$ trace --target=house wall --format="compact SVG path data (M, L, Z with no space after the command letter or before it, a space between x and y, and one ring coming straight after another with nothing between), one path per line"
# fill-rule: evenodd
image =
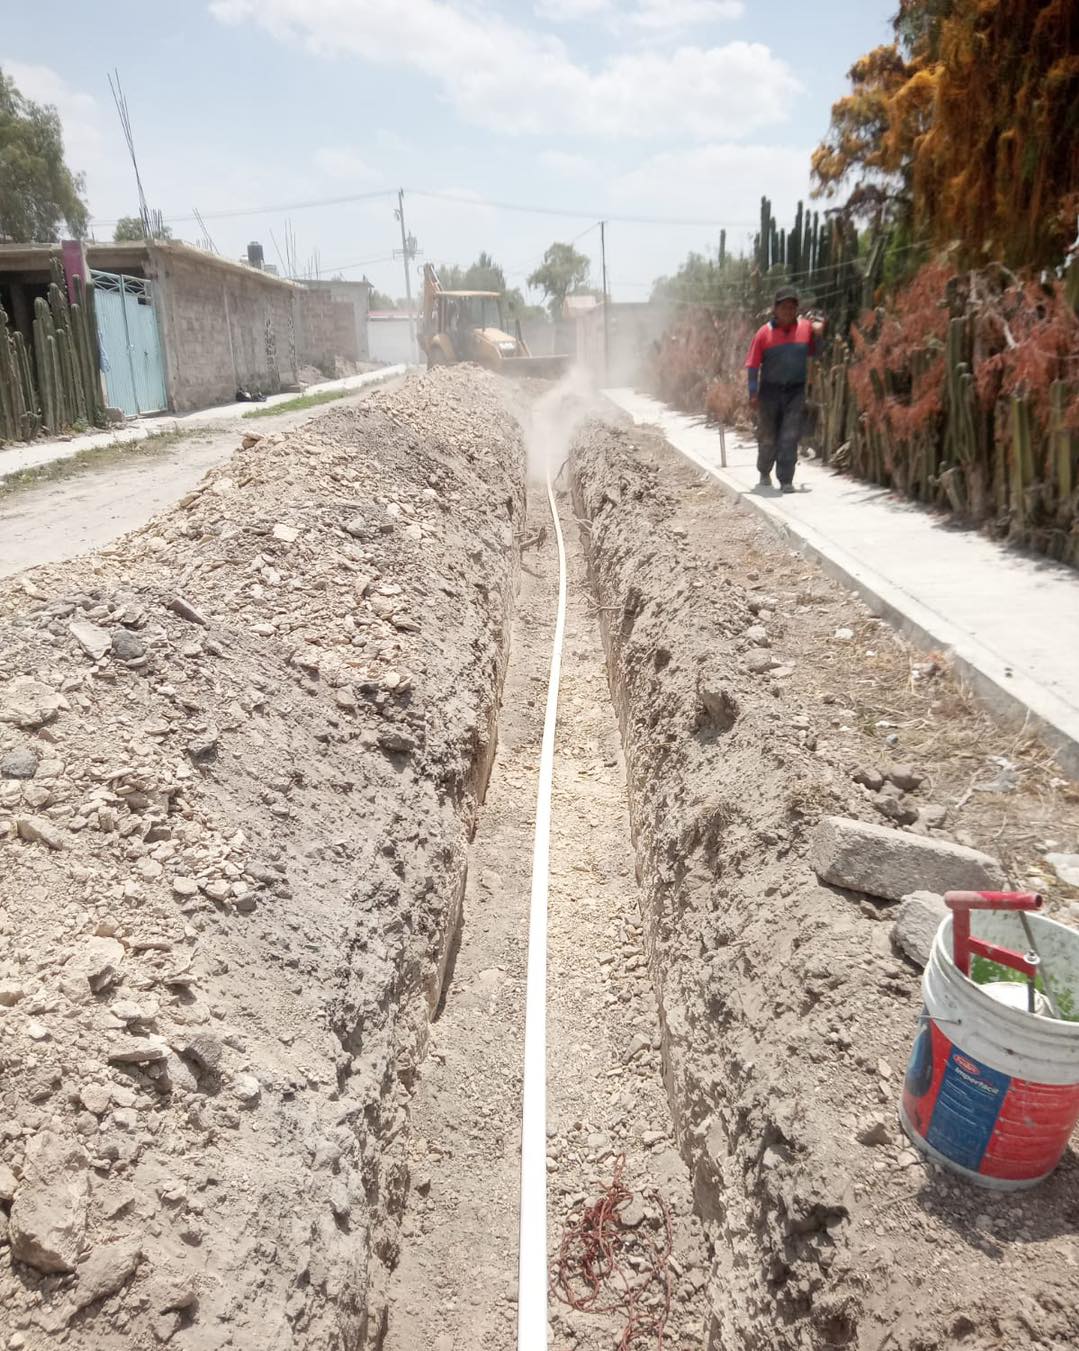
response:
M368 333L369 287L365 282L329 281L304 281L301 291L302 338L301 345L302 360L323 368L325 362L332 369L334 357L362 363L369 359Z
M295 383L298 360L295 285L255 270L223 265L210 256L203 257L151 245L150 266L156 286L159 320L164 340L166 379L171 409L180 412L232 401L239 386L269 394Z

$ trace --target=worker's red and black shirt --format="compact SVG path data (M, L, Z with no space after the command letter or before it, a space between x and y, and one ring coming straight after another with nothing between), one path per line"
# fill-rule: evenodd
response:
M781 327L774 318L757 330L746 360L750 395L756 395L761 387L791 387L806 384L809 358L816 355L816 336L811 320L800 318L790 327Z

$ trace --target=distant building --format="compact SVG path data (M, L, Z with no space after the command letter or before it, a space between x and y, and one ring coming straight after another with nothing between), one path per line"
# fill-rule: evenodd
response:
M405 311L381 311L369 311L367 326L368 354L371 361L389 364L413 364L417 359L412 343L412 326L416 319Z
M52 260L63 261L67 275L91 276L95 283L96 311L108 403L130 416L167 409L182 412L232 401L240 388L269 394L297 386L299 370L309 365L333 373L336 362L357 363L367 360L366 289L363 283L302 284L278 277L248 261L234 262L182 243L144 240L126 243L47 245L0 244L0 304L32 350L34 299L47 295Z

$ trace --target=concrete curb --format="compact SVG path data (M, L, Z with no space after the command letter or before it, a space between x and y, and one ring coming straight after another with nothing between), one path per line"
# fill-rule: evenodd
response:
M340 391L345 394L383 383L406 373L409 367L396 365L379 370L309 386L301 394L274 395L259 404L233 404L184 415L166 415L142 420L137 425L120 427L115 430L74 437L68 441L26 445L0 451L0 484L22 473L62 462L88 451L103 450L126 444L134 444L159 435L198 428L218 421L239 420L255 407L266 408L312 394Z
M728 495L757 512L784 541L817 563L831 576L858 593L873 614L885 619L919 648L948 654L958 675L991 709L1013 722L1033 726L1056 753L1059 766L1072 777L1079 777L1079 717L1050 691L1020 673L1011 672L996 656L936 611L925 606L806 523L787 516L774 502L746 490L734 477L668 440L674 450L715 479ZM627 412L616 401L610 400L623 416Z

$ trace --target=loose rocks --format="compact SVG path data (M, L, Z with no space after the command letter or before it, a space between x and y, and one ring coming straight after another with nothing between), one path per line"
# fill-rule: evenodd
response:
M6 753L0 760L0 777L13 780L29 780L33 779L38 769L39 761L37 756L31 749L23 748Z
M29 1141L24 1159L22 1180L15 1193L10 1219L11 1246L14 1258L44 1273L59 1273L73 1271L80 1252L86 1223L89 1188L86 1159L81 1149L47 1130Z
M892 942L918 965L923 968L927 965L935 937L941 923L950 914L941 896L929 891L916 891L904 897L899 906L892 931Z
M976 850L843 817L825 816L814 833L809 860L821 881L894 901L923 888L941 894L952 889L1001 890L1006 884L1006 877L998 861Z

